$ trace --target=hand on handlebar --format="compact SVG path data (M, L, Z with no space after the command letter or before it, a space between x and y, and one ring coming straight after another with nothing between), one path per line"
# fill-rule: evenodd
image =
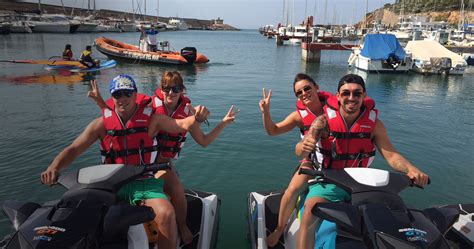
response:
M58 170L48 168L46 171L42 172L40 177L41 183L47 185L51 186L57 184L57 180L59 176L59 174Z

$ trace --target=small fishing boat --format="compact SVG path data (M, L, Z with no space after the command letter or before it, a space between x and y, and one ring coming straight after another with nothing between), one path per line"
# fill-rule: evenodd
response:
M175 64L179 65L186 64L197 64L206 63L210 60L205 56L197 52L196 48L192 47L185 47L179 52L175 51L171 51L168 42L160 42L158 45L160 49L155 52L145 52L140 50L139 47L104 37L100 37L95 40L95 45L98 51L113 59L125 61L133 63L154 63Z

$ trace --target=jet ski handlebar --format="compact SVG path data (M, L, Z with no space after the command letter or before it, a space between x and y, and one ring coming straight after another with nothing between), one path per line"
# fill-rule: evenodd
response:
M145 171L149 172L150 171L154 173L158 172L156 171L171 169L171 165L168 161L167 163L160 163L143 166L145 167Z
M299 174L303 174L316 177L317 176L324 177L324 171L317 170L304 168L301 167L299 170Z

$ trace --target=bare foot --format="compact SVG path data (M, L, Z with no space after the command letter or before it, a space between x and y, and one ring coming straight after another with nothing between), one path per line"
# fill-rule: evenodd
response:
M180 237L183 242L184 245L190 244L193 240L193 236L194 237L192 233L189 229L187 225L183 225L185 226L180 226L179 229Z
M281 229L277 229L271 233L267 238L267 247L274 247L279 242L279 238L280 238L282 234L282 230Z

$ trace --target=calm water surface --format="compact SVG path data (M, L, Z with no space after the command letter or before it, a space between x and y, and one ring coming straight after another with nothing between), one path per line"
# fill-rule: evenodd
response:
M0 134L0 200L14 199L41 202L58 198L64 190L59 187L51 188L40 185L39 175L59 152L72 141L92 119L100 115L99 109L86 97L90 79L97 78L102 93L106 95L110 79L121 73L131 74L139 83L139 91L150 94L156 89L163 70L177 70L181 72L193 103L206 105L211 111L211 127L218 123L233 103L241 110L235 123L229 126L209 148L202 148L190 139L177 163L181 178L186 187L218 193L222 201L218 248L247 248L246 217L246 198L249 191L285 188L298 159L293 154L295 144L299 138L297 130L278 137L268 137L263 128L258 104L263 87L272 89L271 111L273 120L279 121L295 109L295 98L292 91L292 79L297 72L305 72L313 77L324 90L335 92L339 77L351 71L347 66L348 52L324 52L321 64L302 62L298 46L277 46L254 31L228 32L188 31L163 33L159 35L161 40L168 40L176 51L186 46L194 46L211 60L210 64L191 67L157 66L120 64L115 68L92 75L69 74L45 71L40 65L0 64L0 126L2 130ZM424 190L412 189L404 191L407 203L415 207L425 207L430 205L465 202L474 202L473 166L474 96L474 74L467 74L462 77L423 76L415 74L385 75L360 73L367 81L368 93L376 102L380 115L396 148L412 162L430 175L433 183ZM0 60L21 59L41 59L60 54L65 44L70 42L77 58L85 45L93 42L97 34L80 34L64 35L44 34L16 35L0 36ZM94 145L69 168L75 169L99 163L98 145ZM103 34L108 37L131 43L137 43L139 33ZM0 237L12 231L7 220L0 216ZM387 169L387 163L378 155L375 167ZM106 58L95 50L95 57ZM211 128L202 127L206 132Z

